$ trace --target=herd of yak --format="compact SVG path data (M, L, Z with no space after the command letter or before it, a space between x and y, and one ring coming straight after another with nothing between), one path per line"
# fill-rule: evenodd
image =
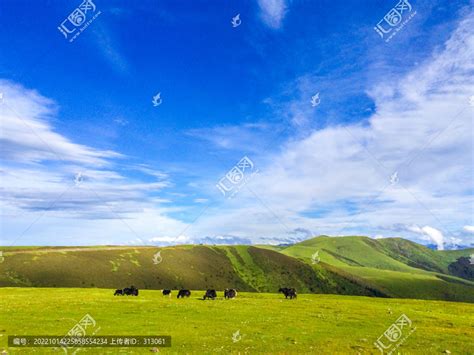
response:
M114 294L114 296L119 295L127 295L138 296L139 292L137 288L133 286L128 287L123 289L117 289Z
M139 291L135 286L131 286L123 289L117 289L114 294L114 296L119 295L127 295L138 296ZM297 297L296 289L292 288L288 288L284 287L286 288L281 288L277 291L284 294L286 298L292 299ZM225 299L234 299L237 295L237 291L234 289L224 289L224 295ZM217 296L216 290L212 289L208 289L204 295L202 300L210 299L214 300ZM191 291L186 289L182 289L178 291L177 299L178 298L190 297ZM168 289L165 289L161 292L165 295L171 296L172 291Z

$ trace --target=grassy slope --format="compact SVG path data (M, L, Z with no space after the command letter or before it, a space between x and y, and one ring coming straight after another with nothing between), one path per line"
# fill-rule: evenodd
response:
M232 265L223 251L218 248L203 246L180 246L165 248L137 248L133 247L123 248L78 248L74 250L53 250L37 251L30 253L20 253L14 254L6 252L4 263L0 264L0 285L72 287L123 287L133 284L141 288L174 288L185 287L190 288L225 287L232 286L245 289L246 285L234 271ZM162 262L158 264L153 264L153 255L161 249Z
M55 248L34 249L29 251L12 249L5 252L5 261L0 264L0 286L72 287L93 287L122 288L132 284L140 288L153 289L171 288L176 289L181 287L195 289L215 288L221 290L230 286L242 291L276 292L280 286L294 286L301 292L317 292L368 295L374 294L353 281L349 281L318 268L314 268L299 260L271 250L245 246L176 246L164 248L137 247ZM161 249L162 262L157 265L153 263L153 255Z
M383 293L393 297L401 297L452 300L470 302L474 302L474 283L469 281L450 276L439 277L438 273L448 273L448 265L460 255L469 255L470 249L455 253L437 252L412 242L401 239L389 239L375 240L364 237L343 237L337 238L321 236L299 243L282 250L284 254L299 258L309 262L313 254L317 251L322 262L332 265L335 271L340 270L363 280Z
M389 255L394 258L414 267L421 268L430 271L448 273L448 266L462 256L468 256L474 252L474 249L453 250L443 251L432 250L426 247L402 238L387 238L378 240L379 243L386 248Z
M109 289L55 289L33 288L0 288L0 350L5 347L8 335L34 334L63 335L88 312L101 328L97 335L172 335L172 347L159 349L163 353L197 353L201 354L230 353L318 353L323 354L348 353L379 354L373 343L401 314L407 314L416 329L398 350L402 353L433 354L448 350L455 354L472 354L472 339L474 335L474 304L434 301L383 299L349 296L317 295L300 295L296 301L284 300L281 295L260 293L240 293L236 300L223 300L221 292L216 301L202 301L197 298L204 291L194 291L190 299L178 300L174 297L163 297L158 291L142 291L139 297L114 297ZM63 352L49 348L30 348L21 352L14 348L9 348L11 354L51 353L56 354ZM118 354L120 349L99 349L83 348L80 353L101 354ZM149 354L150 348L123 349L122 353ZM240 331L241 341L232 342L232 334Z

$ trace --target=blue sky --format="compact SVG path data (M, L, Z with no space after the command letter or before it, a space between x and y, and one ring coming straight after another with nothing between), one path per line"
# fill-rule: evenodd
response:
M82 1L48 1L32 5L30 1L5 0L0 5L0 69L2 166L1 245L169 244L198 242L233 243L277 243L297 241L313 235L368 235L375 238L398 236L443 247L445 243L473 244L473 188L472 109L468 99L474 94L473 57L473 1L409 1L410 9L402 13L403 25L389 27L396 35L387 42L373 29L399 1L306 1L302 0L208 1L92 1L95 7L86 13L86 21L99 14L72 43L57 28ZM229 199L220 192L216 184L245 155L258 171ZM161 105L153 106L152 97L161 92ZM234 28L230 20L239 13L241 24ZM319 92L320 102L313 107L310 99Z

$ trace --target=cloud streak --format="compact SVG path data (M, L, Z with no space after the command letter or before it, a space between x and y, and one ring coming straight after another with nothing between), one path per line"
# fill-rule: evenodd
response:
M103 166L107 164L107 159L118 158L123 156L116 152L99 150L75 143L54 131L50 119L57 113L57 108L54 102L42 96L34 90L29 90L17 84L4 80L0 80L0 90L4 95L4 102L0 109L2 128L0 132L1 152L4 159L17 162L30 163L46 161L67 161L73 163L88 164L96 166Z
M277 29L281 27L284 17L287 11L287 5L285 0L258 0L258 4L260 8L260 15L262 19L266 25L273 29Z
M4 92L4 102L0 107L1 130L0 137L2 158L0 168L1 187L2 243L53 244L70 243L72 238L78 237L74 244L103 243L106 239L113 243L143 235L151 237L156 233L167 233L171 230L183 229L185 224L164 216L169 212L165 200L161 200L156 196L171 185L167 174L143 164L130 164L127 157L114 151L100 150L90 146L79 144L55 131L52 123L57 119L59 109L56 103L35 91L9 81L0 80L0 92ZM123 174L128 171L135 176L140 173L146 176L143 181ZM52 236L59 234L63 237L59 240ZM156 223L162 223L157 228Z

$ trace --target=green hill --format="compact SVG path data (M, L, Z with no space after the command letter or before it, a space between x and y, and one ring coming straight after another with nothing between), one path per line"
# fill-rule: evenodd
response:
M178 246L162 248L150 247L109 247L28 248L4 248L5 261L0 264L0 286L69 287L123 288L132 284L138 287L147 289L180 288L200 289L215 288L220 290L230 287L243 291L264 292L276 292L282 285L295 287L301 292L364 295L378 295L377 291L369 289L353 280L333 273L321 267L313 267L302 261L275 251L251 246ZM154 256L159 250L161 258L160 262L155 264Z
M391 238L375 240L365 237L332 237L322 236L307 240L281 250L284 254L298 258L307 262L311 262L311 258L316 252L322 264L332 265L335 272L340 271L358 278L362 282L367 282L374 288L390 297L407 298L440 299L459 301L474 302L474 283L467 278L456 277L464 275L460 272L454 272L453 266L457 264L457 260L463 256L467 256L473 253L473 249L452 252L448 251L434 251L416 243L399 238Z

